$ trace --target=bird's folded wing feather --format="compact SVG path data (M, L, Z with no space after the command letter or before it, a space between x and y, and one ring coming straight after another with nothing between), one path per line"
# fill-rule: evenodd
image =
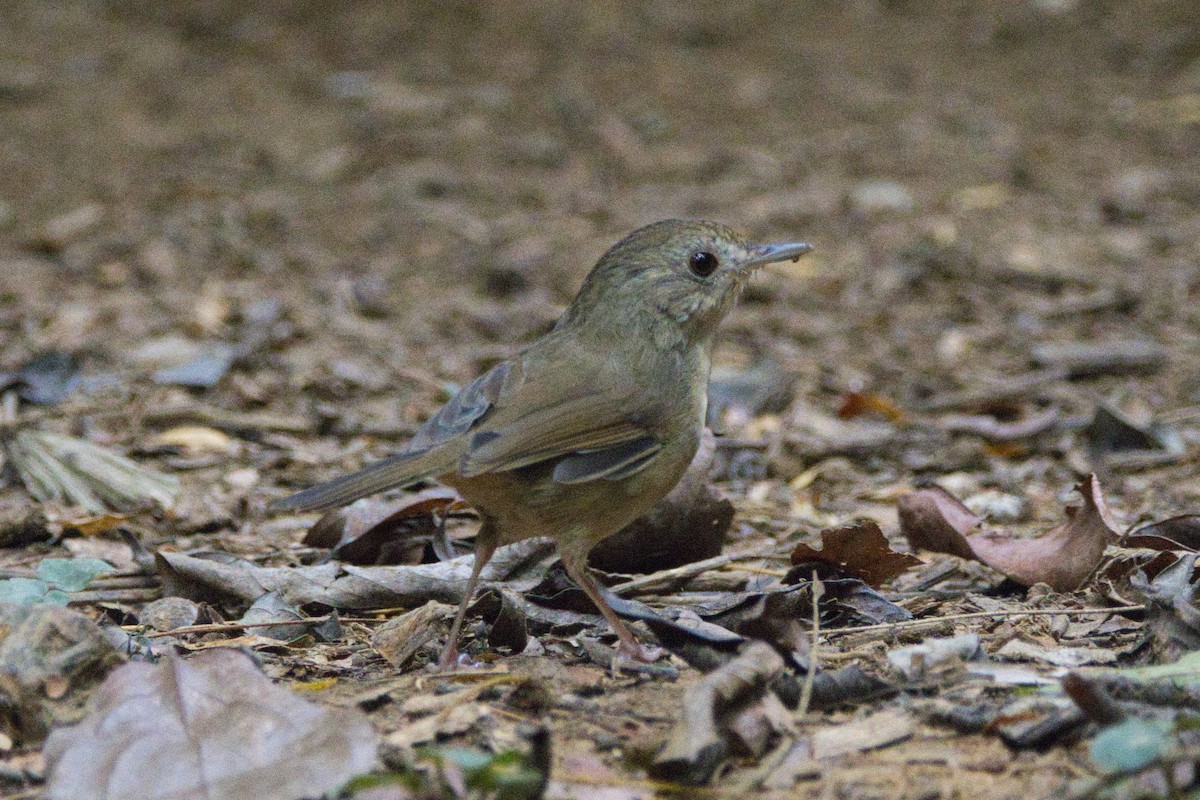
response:
M454 469L467 442L466 433L490 413L503 394L521 384L521 362L517 359L502 362L463 388L437 413L425 423L401 453L370 465L358 471L312 487L272 504L272 509L307 511L329 509L389 489L410 484L416 481Z
M649 456L661 448L661 444L646 428L620 411L622 405L611 392L597 391L581 396L559 399L513 418L499 411L475 430L459 464L459 473L466 477L513 470L554 459L571 459L572 466L555 471L554 479L571 483L603 477L633 460Z
M375 493L455 470L465 477L512 470L559 458L551 477L558 483L576 483L604 478L615 479L630 475L647 465L663 444L643 425L623 414L625 393L621 387L607 386L583 370L574 374L589 376L587 385L571 385L558 373L555 380L538 380L538 367L553 368L553 359L535 359L531 370L522 356L502 362L465 387L422 426L403 452L358 471L311 488L273 504L274 509L317 510L342 505Z

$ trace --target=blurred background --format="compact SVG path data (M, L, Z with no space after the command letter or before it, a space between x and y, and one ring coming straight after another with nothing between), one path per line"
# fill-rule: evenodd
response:
M714 217L760 241L806 239L817 247L811 257L761 270L722 330L710 391L717 455L681 508L622 545L639 572L651 557L787 553L819 532L865 518L879 523L869 547L840 551L900 570L881 605L839 588L826 596L871 622L952 613L935 628L863 630L813 645L806 662L885 674L888 646L977 627L997 658L1070 666L1168 660L1149 639L1195 650L1193 569L1200 480L1200 14L1195 0L681 0L553 2L546 0L0 0L0 583L51 598L45 555L103 558L123 572L67 599L99 618L180 633L200 617L150 616L143 601L209 595L165 557L202 548L271 570L335 561L432 560L445 552L430 541L448 497L368 504L310 529L311 516L266 514L267 501L395 451L454 389L549 328L603 250L634 228L667 217ZM942 649L914 652L899 700L858 679L826 683L888 710L805 720L795 746L726 776L738 792L778 775L779 796L930 797L1090 796L1079 714L1041 692L1030 698L1023 665L997 665L1022 686L1005 691L942 661ZM609 677L561 656L579 626L556 624L531 679L499 699L500 679L419 707L382 685L438 628L435 615L390 630L407 655L368 645L361 618L323 644L197 638L195 646L253 646L269 675L369 708L397 754L417 726L508 749L525 714L554 715L555 778L596 775L564 797L642 797L625 769L644 767L683 705L679 682ZM903 550L926 546L902 525L896 506L933 481L1014 541L1016 571L935 555L923 568L881 546L879 530ZM1166 737L1162 712L1141 710L1110 730L1100 767L1113 773L1194 751L1194 739ZM1176 556L1149 589L1130 589L1138 551L1126 549L1095 567L1112 533L1151 519ZM765 559L700 575L675 604L808 577ZM19 699L77 710L81 682L41 672L53 660L4 642L17 670L38 666ZM1049 607L1139 602L1151 604L1146 621L1042 615ZM19 750L1 723L4 786L44 769ZM781 604L753 626L800 642L795 605ZM1112 720L1103 689L1080 679L1078 705L1094 719ZM314 577L246 578L245 586L327 586L334 563ZM720 727L758 735L780 724L773 715ZM1074 485L1086 486L1085 512L1061 526ZM807 755L810 736L832 732L816 774ZM41 719L5 699L0 721ZM219 613L234 620L247 596L230 591ZM455 519L449 533L462 543L475 524ZM717 753L697 728L697 759Z
M10 0L0 10L0 364L10 368L45 350L73 353L92 372L154 370L177 349L218 342L233 348L232 372L200 386L209 401L227 407L282 406L405 426L423 417L444 381L462 381L548 327L605 247L636 226L670 216L712 216L756 238L807 238L819 247L813 258L775 268L758 280L728 328L718 361L725 370L770 363L796 392L833 403L844 391L880 391L903 407L1029 368L1033 344L1142 337L1170 350L1166 369L1136 385L1143 403L1155 408L1200 403L1196 351L1200 188L1200 20L1192 3L1065 0L786 2L307 2ZM245 327L255 320L270 322L269 337L247 358ZM1099 388L1118 392L1130 385L1117 378Z

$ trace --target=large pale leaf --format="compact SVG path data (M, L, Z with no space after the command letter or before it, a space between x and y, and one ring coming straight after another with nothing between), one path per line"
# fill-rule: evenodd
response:
M168 659L158 664L130 663L113 672L98 690L89 714L79 725L54 731L46 743L50 800L291 800L322 795L375 765L374 731L363 714L352 709L332 709L315 705L274 684L241 652L222 649L204 652L188 660Z
M191 599L232 598L253 602L267 592L276 591L288 603L295 605L318 603L341 609L381 608L421 603L430 600L453 604L460 602L473 562L473 556L467 555L434 564L358 567L333 563L306 567L263 567L244 561L228 562L161 551L156 558L166 594L184 596ZM554 554L554 542L548 539L529 539L499 548L482 572L484 585L501 583L522 589L532 588L545 574L546 563Z

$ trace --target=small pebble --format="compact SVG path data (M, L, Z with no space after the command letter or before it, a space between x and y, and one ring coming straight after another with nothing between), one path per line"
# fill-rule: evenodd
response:
M193 601L178 597L165 597L149 603L143 608L139 618L142 623L148 625L157 631L163 632L195 624L199 614L199 608Z
M616 735L606 731L600 731L594 735L593 740L597 750L603 751L619 749L622 744L621 739Z
M1130 228L1112 228L1103 239L1105 254L1116 260L1128 263L1138 263L1151 255L1151 244L1149 238L1139 230Z
M963 502L970 510L979 516L991 522L1000 523L1016 523L1027 519L1030 513L1029 501L1022 497L993 490L985 490L966 498Z
M229 472L225 477L226 484L236 491L245 492L255 487L260 482L260 475L257 469L250 468L246 468Z
M866 216L871 216L887 213L904 213L911 212L915 205L912 195L906 187L896 182L887 180L877 180L862 183L853 189L849 198L851 207L857 212Z
M1106 193L1101 202L1101 209L1108 220L1115 223L1125 223L1139 220L1147 216L1152 199L1166 187L1170 176L1165 171L1153 168L1137 167L1119 172L1109 179Z
M59 250L86 234L99 223L103 215L103 207L94 203L81 206L53 218L46 223L42 231L41 240L45 247L51 250Z

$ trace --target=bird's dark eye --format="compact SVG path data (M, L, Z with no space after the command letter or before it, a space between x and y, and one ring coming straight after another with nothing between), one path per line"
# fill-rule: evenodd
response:
M719 266L719 259L713 253L706 251L698 251L691 255L689 261L689 267L692 273L700 277L707 277L713 274Z

